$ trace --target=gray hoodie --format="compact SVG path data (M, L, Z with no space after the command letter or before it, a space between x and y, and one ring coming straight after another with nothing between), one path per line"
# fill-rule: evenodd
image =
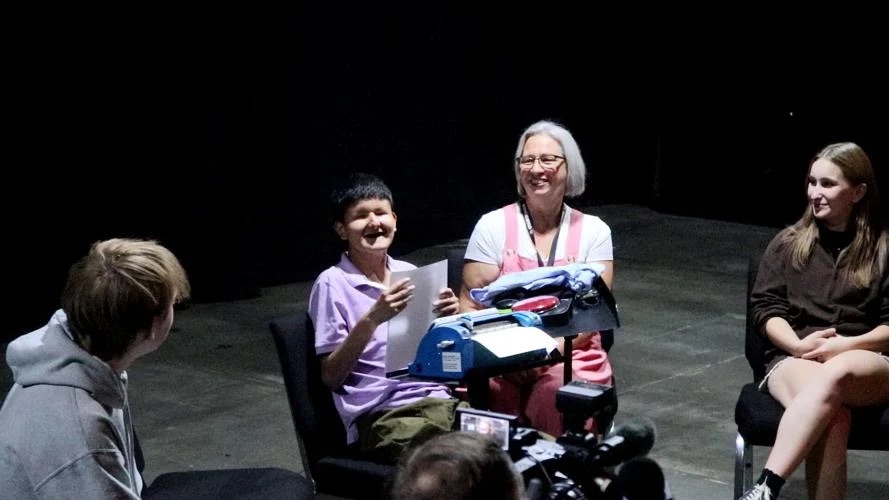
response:
M73 341L65 313L59 309L43 328L22 336L10 343L7 352L7 362L13 373L15 382L0 411L0 494L5 498L26 499L47 498L132 499L140 497L142 480L135 463L133 436L126 391L126 374L116 374L108 364L88 353Z

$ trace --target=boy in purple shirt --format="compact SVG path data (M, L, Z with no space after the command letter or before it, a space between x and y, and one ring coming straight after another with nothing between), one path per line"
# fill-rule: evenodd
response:
M322 272L316 280L311 291L309 312L315 331L315 347L320 359L322 381L332 390L335 405L346 429L348 444L359 442L361 450L385 461L395 461L403 449L434 435L450 430L458 400L452 397L445 386L435 383L404 379L389 379L385 373L385 357L389 320L399 313L412 298L413 288L408 278L391 283L391 273L416 268L411 264L391 258L387 253L397 230L391 190L378 178L368 174L354 174L344 188L334 191L331 202L335 233L348 244L338 264ZM432 306L438 315L458 313L458 299L450 288L444 288Z

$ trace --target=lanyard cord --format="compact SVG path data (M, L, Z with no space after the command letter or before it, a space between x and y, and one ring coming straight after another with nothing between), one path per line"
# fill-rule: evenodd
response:
M530 217L530 212L527 207L525 201L521 200L519 203L520 208L524 217L525 225L535 250L539 266L542 267L546 266L550 267L554 264L556 250L562 223L562 217L564 213L564 202L560 208L559 221L556 233L553 239L547 263L545 265L536 246L536 241L534 235L532 221Z

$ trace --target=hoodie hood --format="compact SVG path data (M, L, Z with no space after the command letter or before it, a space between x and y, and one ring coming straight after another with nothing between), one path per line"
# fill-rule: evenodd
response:
M107 363L90 354L75 342L69 326L66 314L61 309L55 312L47 325L37 330L21 336L9 344L7 351L7 363L12 371L15 382L24 387L36 385L52 385L73 387L88 391L99 403L115 408L122 408L125 400L125 374L118 375Z

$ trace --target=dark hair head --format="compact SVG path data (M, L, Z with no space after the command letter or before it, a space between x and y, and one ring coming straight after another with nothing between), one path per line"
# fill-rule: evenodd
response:
M434 437L409 453L399 465L393 488L393 499L398 500L443 500L447 499L464 500L513 500L521 498L523 490L522 482L509 456L490 438L481 434L465 432L453 432Z
M394 210L394 203L391 191L385 183L377 176L365 173L352 173L341 184L332 191L330 202L330 215L333 221L342 222L349 207L363 200L374 199L387 200Z

